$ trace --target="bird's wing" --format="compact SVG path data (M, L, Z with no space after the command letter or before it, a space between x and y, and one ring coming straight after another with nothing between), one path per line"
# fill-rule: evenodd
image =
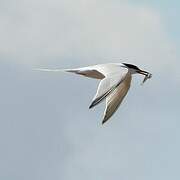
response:
M128 70L126 69L120 69L122 70L114 73L108 74L108 76L101 80L98 87L96 94L94 97L92 102L89 108L91 108L98 104L107 97L123 82L125 77L128 72Z
M102 123L105 123L116 111L120 105L123 100L123 99L126 95L130 87L131 81L132 78L130 73L127 73L127 74L123 82L117 87L116 88L108 97L107 95L106 102L106 106L103 119Z
M122 66L120 64L110 63L107 64L100 64L92 66L85 67L73 69L38 69L36 70L46 71L50 71L57 72L62 71L75 73L81 75L88 77L97 79L101 79L97 92L89 108L91 108L98 104L114 91L124 79L127 73L128 73L128 69L121 67Z
M61 72L63 71L68 72L74 73L80 75L86 76L86 77L98 79L102 79L106 77L113 72L118 72L123 69L122 68L120 65L111 63L107 63L109 64L100 64L86 67L71 69L42 69L44 68L40 69L35 69L37 70L44 71Z
M91 78L99 79L103 79L105 77L102 73L97 70L92 68L93 69L87 68L88 69L84 68L80 68L78 69L74 69L66 70L66 72L71 72L76 74L85 76Z
M85 76L90 78L101 79L102 79L106 76L98 70L97 69L95 66L90 66L88 67L79 68L73 69L46 69L42 68L34 69L39 71L54 72L67 72L74 73L76 74Z

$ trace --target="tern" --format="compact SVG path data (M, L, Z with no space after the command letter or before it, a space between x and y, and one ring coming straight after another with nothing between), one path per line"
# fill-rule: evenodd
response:
M47 71L55 71L53 72L63 71L85 76L90 78L99 79L100 81L97 91L89 107L90 109L94 107L100 103L104 100L106 100L106 105L103 118L102 124L103 124L109 120L116 111L122 102L128 91L130 87L133 73L134 74L140 74L145 76L143 83L148 79L152 77L152 74L146 71L142 70L138 67L132 64L124 63L109 63L105 64L102 64L94 65L86 67L71 69L38 69L36 70Z

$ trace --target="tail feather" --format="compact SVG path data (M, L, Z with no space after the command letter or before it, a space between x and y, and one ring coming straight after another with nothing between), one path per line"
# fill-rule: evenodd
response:
M40 68L35 68L37 69L33 69L39 71L52 72L76 72L76 70L74 69L54 69Z
M36 68L38 69L34 69L40 71L55 72L68 72L73 73L84 76L91 78L99 79L103 79L105 76L101 73L98 71L94 69L83 68L67 69L52 69Z

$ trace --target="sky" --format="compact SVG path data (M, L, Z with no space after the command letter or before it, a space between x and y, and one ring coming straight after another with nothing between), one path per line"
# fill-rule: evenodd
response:
M100 179L107 180L111 179L134 180L167 180L172 179L179 180L180 176L179 170L180 160L179 153L180 149L179 94L180 85L179 60L180 55L178 49L180 42L179 34L180 2L176 0L170 1L116 0L109 1L105 0L44 0L15 0L0 0L0 79L1 85L0 100L0 179L9 180L46 180L50 179L67 180L85 180ZM120 62L132 63L152 73L154 77L141 86L143 77L134 74L131 89L116 113L105 125L101 124L104 108L104 103L91 110L88 109L97 87L98 81L70 74L43 72L34 71L34 68L72 68L108 62Z

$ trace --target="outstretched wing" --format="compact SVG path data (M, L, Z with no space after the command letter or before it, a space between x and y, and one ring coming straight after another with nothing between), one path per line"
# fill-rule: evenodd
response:
M123 98L126 94L129 88L128 89L124 89L127 84L127 82L123 83L129 70L121 66L121 64L109 63L107 64L102 64L91 66L81 68L71 69L36 69L38 70L45 71L62 72L62 71L75 73L76 74L85 76L90 78L101 79L98 89L89 108L91 108L103 101L106 97L107 98L106 107L106 111L103 122L107 121L112 115L114 113L118 106L121 102ZM119 96L120 96L119 100L118 100L114 97Z
M105 77L102 73L95 69L90 69L86 68L88 69L74 69L66 70L66 72L70 72L81 75L91 78L99 79L103 79Z
M85 67L72 69L46 69L40 68L35 70L45 71L49 71L48 72L52 71L53 72L69 72L74 73L80 75L86 76L86 77L98 79L102 79L108 76L109 74L121 71L122 70L122 66L121 68L120 64L110 63L106 63L108 64L102 64Z
M104 113L104 117L102 123L104 124L116 111L120 105L127 93L130 87L131 81L132 78L130 73L127 73L127 74L125 78L119 86L108 96L107 95L106 102L106 108Z
M95 106L101 102L117 88L123 81L127 73L127 71L123 70L125 71L113 73L110 74L106 77L100 81L96 94L94 97L92 102L89 108L91 108Z

